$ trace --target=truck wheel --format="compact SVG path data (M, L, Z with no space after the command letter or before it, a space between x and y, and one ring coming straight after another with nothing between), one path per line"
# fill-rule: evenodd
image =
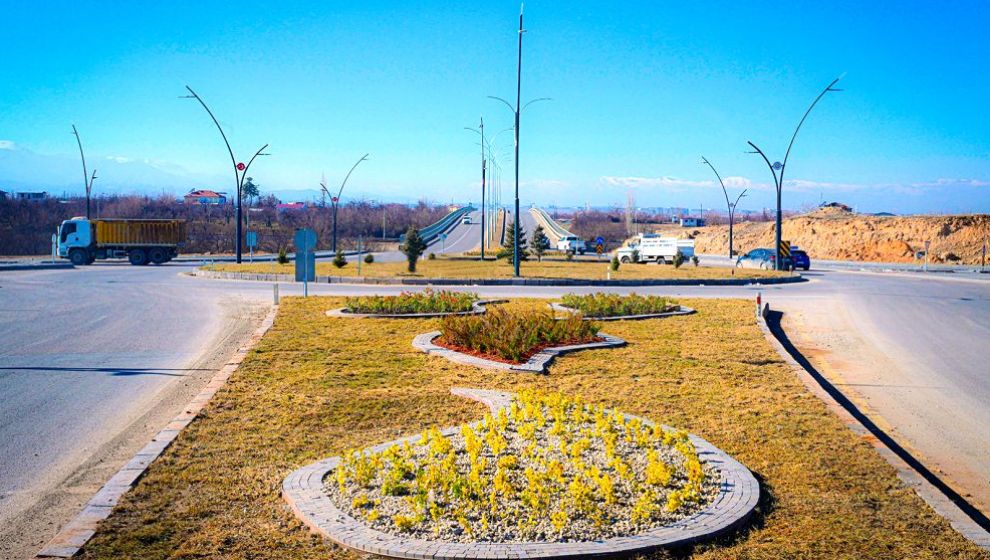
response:
M142 249L136 249L130 251L128 255L130 264L138 266L142 265L146 265L148 261L147 253Z
M622 258L621 256L620 262L624 264L628 264L630 261L629 257L625 256L623 256Z
M168 260L168 255L166 251L162 248L155 247L149 250L148 253L148 258L153 264L160 265Z
M73 265L78 266L89 264L87 255L85 251L81 249L72 249L69 253L69 258Z

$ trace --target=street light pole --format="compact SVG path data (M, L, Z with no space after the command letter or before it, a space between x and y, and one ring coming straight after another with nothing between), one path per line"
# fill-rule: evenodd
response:
M86 197L86 218L90 220L91 214L91 194L93 183L97 177L95 168L91 176L88 175L86 162L80 137L75 125L72 125L73 133L77 140L83 167L84 185Z
M730 202L726 187L719 174L712 164L702 155L702 162L710 167L715 174L723 191L727 203L729 224L728 235L729 258L731 259L733 255L733 235L734 213L739 200L746 195L746 188L739 194L734 202Z
M332 251L336 253L337 249L337 212L342 191L353 171L360 163L367 160L370 154L366 153L352 166L346 175L339 188L337 195L331 197L333 226L332 227ZM320 185L325 194L329 194L325 182L321 182Z
M759 154L767 164L773 176L776 190L775 244L775 268L780 271L783 267L780 250L782 237L782 186L789 156L799 130L812 110L826 93L843 91L834 87L837 82L841 80L844 75L840 75L821 91L808 108L799 122L790 140L783 163L779 162L770 163L769 157L751 141L747 143L754 149L753 153Z
M484 128L484 122L482 116L478 130L467 126L463 128L480 134L481 138L480 147L481 145L481 238L480 253L482 262L485 258L485 227L486 221L485 217L487 210L485 206L486 196L486 149L488 146L485 141Z
M242 263L243 238L242 231L243 222L242 201L242 192L243 182L251 165L258 155L270 155L261 153L268 147L268 143L261 147L251 158L247 164L238 163L227 138L219 122L201 97L187 85L185 85L190 95L179 97L196 99L210 116L219 131L228 150L231 160L235 175L236 195L236 240L235 244L236 258L236 263Z

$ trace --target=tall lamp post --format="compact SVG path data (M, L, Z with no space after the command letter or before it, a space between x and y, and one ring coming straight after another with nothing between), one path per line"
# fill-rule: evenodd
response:
M332 230L332 251L336 253L337 249L337 217L340 198L344 187L355 168L362 162L367 160L370 154L366 153L352 166L346 175L339 188L336 196L332 196L327 187L325 181L320 183L321 188L326 195L331 195L332 211L332 219L333 223Z
M487 209L485 205L486 201L486 151L487 147L485 141L483 116L480 120L479 128L464 127L465 129L479 133L481 137L481 213L481 225L480 257L483 262L485 258L486 214Z
M237 161L227 138L219 122L201 97L196 94L187 84L186 88L191 94L179 97L196 99L203 107L211 118L219 131L228 150L234 170L236 190L236 240L235 244L236 250L236 263L242 263L243 240L242 229L243 220L242 205L242 190L244 180L253 161L260 155L270 155L262 152L267 148L268 144L263 145L249 160L247 164Z
M523 35L525 31L523 25L523 7L521 3L519 19L517 59L517 93L515 106L501 98L493 96L488 97L500 101L507 105L514 114L515 148L514 164L515 168L515 184L513 221L514 235L513 259L514 263L514 277L520 277L520 267L519 250L520 244L519 181L519 149L520 127L520 112L527 106L535 102L549 99L551 98L540 98L532 100L520 108L521 92L521 71Z
M814 100L808 108L799 122L793 134L787 149L783 162L771 162L764 152L751 141L747 142L753 149L752 153L759 154L767 164L773 176L776 193L775 242L775 269L780 270L784 268L781 257L782 221L782 187L788 158L799 130L812 110L826 93L843 91L835 88L835 84L843 78L842 74L829 84Z
M75 135L79 149L83 168L84 183L86 198L86 218L91 219L91 195L93 183L97 177L96 170L95 168L91 176L88 174L87 169L86 162L80 137L74 123L72 126L72 133Z
M725 186L719 174L712 164L702 155L702 162L710 167L715 174L719 182L725 196L728 210L729 229L728 232L728 245L729 249L728 253L730 260L733 256L733 234L734 214L737 206L740 199L746 195L747 190L745 189L738 195L734 202L731 202Z

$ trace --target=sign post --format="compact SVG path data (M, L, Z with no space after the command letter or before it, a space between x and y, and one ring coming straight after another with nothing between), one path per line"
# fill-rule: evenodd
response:
M788 259L791 257L791 245L789 241L785 240L781 240L780 243L779 252L781 260ZM782 265L783 267L783 262L777 264L778 271ZM792 271L794 266L791 266Z
M52 263L55 264L57 257L57 244L58 234L52 234L51 240L52 244ZM984 253L985 251L985 245L984 247Z
M246 243L249 249L249 254L250 262L254 263L253 262L253 251L257 244L257 232L249 231L246 234Z
M447 237L447 233L441 233L439 236L442 242L442 247L441 254L445 253L445 242Z
M925 259L923 269L924 272L928 272L929 255L930 245L931 244L930 240L926 240L925 243L925 256L924 254Z
M604 245L605 241L602 236L597 236L595 242L596 248L596 252L600 260L604 252Z
M295 264L295 280L304 282L304 296L308 298L308 281L315 281L315 255L316 235L315 231L305 228L301 228L296 230L294 241L296 249Z

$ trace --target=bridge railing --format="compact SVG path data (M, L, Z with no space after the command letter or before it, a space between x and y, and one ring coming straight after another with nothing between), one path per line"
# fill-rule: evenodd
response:
M451 229L467 214L475 210L474 206L468 205L451 212L433 224L420 229L419 233L421 237L428 245L434 242L441 233L445 233ZM401 243L405 241L405 234L401 234L399 239Z
M563 237L568 236L573 234L562 227L543 210L539 208L531 208L530 211L537 223L543 226L546 231L548 236L554 246Z

